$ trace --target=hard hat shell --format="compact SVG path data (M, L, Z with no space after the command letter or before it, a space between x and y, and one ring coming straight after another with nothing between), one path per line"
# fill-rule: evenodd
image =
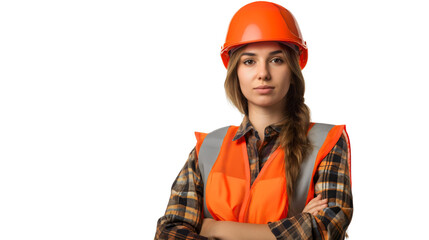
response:
M300 54L300 58L299 60L301 69L303 69L307 63L308 53L306 42L304 41L298 24L291 12L279 5L271 2L260 1L247 4L237 11L230 23L225 42L221 49L221 57L226 68L230 58L229 54L230 50L250 43L268 41L287 42L295 45L299 48Z

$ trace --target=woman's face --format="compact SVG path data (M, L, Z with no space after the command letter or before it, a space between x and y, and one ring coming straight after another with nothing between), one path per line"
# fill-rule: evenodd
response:
M285 100L283 101L289 89L291 78L290 68L286 62L285 55L279 44L275 42L261 42L246 45L240 55L237 71L241 91L248 101L249 110L255 107L261 107L273 109L284 109Z

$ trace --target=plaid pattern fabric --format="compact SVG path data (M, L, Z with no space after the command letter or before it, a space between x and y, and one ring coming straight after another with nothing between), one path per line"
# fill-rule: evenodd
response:
M315 217L307 213L302 213L296 216L269 223L268 224L273 234L279 239L343 239L347 228L351 220L353 211L352 199L348 161L348 148L344 135L321 163L314 179L315 183L315 196L322 193L322 198L328 198L328 207L322 211ZM202 181L195 148L191 152L187 161L173 184L170 199L165 214L158 221L155 239L208 239L197 234L201 230L203 215L202 205L204 185ZM259 135L245 116L233 141L245 136L247 147L252 183L267 160L269 156L278 146L278 136L281 130L279 126L273 125L266 127L264 134L264 141L260 142Z
M203 199L203 192L204 184L201 178L201 174L198 166L197 165L197 156L195 147L191 152L186 163L175 180L172 186L171 194L165 215L158 220L157 229L155 239L208 239L198 235L201 229L203 217L202 203Z

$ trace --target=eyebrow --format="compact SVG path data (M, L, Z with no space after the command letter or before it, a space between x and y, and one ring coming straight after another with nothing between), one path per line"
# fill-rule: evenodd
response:
M254 53L249 52L245 52L240 55L243 56L245 55L248 56L256 56L256 54ZM275 55L279 53L281 53L284 51L280 50L277 50L275 51L269 53L270 57L271 55Z

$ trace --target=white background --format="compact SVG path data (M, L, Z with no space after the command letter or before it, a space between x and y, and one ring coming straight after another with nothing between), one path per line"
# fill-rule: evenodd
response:
M168 201L171 185L195 143L193 131L207 132L229 124L241 124L241 115L226 100L223 88L225 73L219 54L231 17L242 6L251 1L107 1L85 0L63 1L16 1L0 2L0 239L153 239L158 218L162 216ZM349 230L350 239L411 239L427 236L427 174L428 170L427 137L429 133L427 124L428 82L427 66L429 49L427 25L429 18L424 1L277 1L296 16L309 49L309 61L303 72L306 80L306 102L311 109L313 121L347 125L352 147L352 169L355 212Z

